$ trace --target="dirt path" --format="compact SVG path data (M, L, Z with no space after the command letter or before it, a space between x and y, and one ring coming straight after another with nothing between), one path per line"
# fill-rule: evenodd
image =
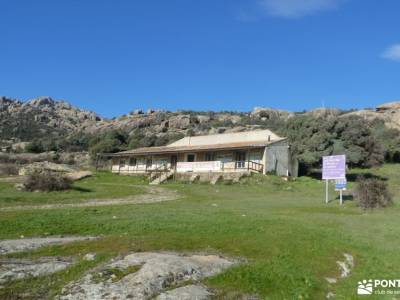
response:
M6 177L0 177L0 182L5 183L22 183L24 181L25 177L26 176L10 176Z
M179 198L179 194L175 191L160 187L150 186L144 186L145 190L146 188L145 194L137 195L130 197L119 198L111 199L94 199L88 200L78 203L66 203L35 205L26 205L12 206L0 208L0 211L9 211L32 210L43 210L50 209L73 208L103 206L120 205L135 204L154 203L166 201L175 200Z

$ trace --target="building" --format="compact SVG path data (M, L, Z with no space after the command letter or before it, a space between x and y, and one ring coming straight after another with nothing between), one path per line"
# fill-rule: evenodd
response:
M280 176L297 176L297 163L291 156L290 147L286 138L280 137L269 130L257 130L252 131L201 136L186 137L168 145L159 147L147 147L105 155L112 158L112 172L122 174L142 174L160 171L179 173L229 173L240 172L273 173Z

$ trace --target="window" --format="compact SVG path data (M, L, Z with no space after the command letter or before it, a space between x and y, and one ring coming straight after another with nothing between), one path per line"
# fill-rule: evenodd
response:
M136 166L137 164L137 159L135 158L130 158L129 164L131 165L129 166Z
M205 161L214 161L214 153L210 152L209 152L205 154Z
M195 160L195 154L188 154L187 157L187 162L194 162Z

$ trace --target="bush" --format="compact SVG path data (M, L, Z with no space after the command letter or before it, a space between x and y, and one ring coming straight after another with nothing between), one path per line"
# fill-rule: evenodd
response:
M369 178L367 179L360 175L357 180L358 184L355 195L358 202L358 206L365 210L375 208L386 207L392 204L392 197L388 190L387 184L384 180L377 178Z
M48 171L35 171L27 177L23 185L26 191L42 191L46 192L55 191L60 191L69 189L71 186L71 180L65 177L59 173Z
M26 146L25 150L30 153L41 153L45 151L44 148L43 144L42 142L38 140L35 140L31 142Z

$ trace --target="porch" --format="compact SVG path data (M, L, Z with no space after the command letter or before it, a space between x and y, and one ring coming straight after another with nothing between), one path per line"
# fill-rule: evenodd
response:
M260 173L264 171L264 164L262 163L263 155L263 150L252 151L241 151L227 152L227 151L213 152L180 153L164 155L130 156L119 156L113 158L112 167L112 172L122 174L142 174L158 172L191 173L206 173L210 172L214 173L227 172L255 172Z

